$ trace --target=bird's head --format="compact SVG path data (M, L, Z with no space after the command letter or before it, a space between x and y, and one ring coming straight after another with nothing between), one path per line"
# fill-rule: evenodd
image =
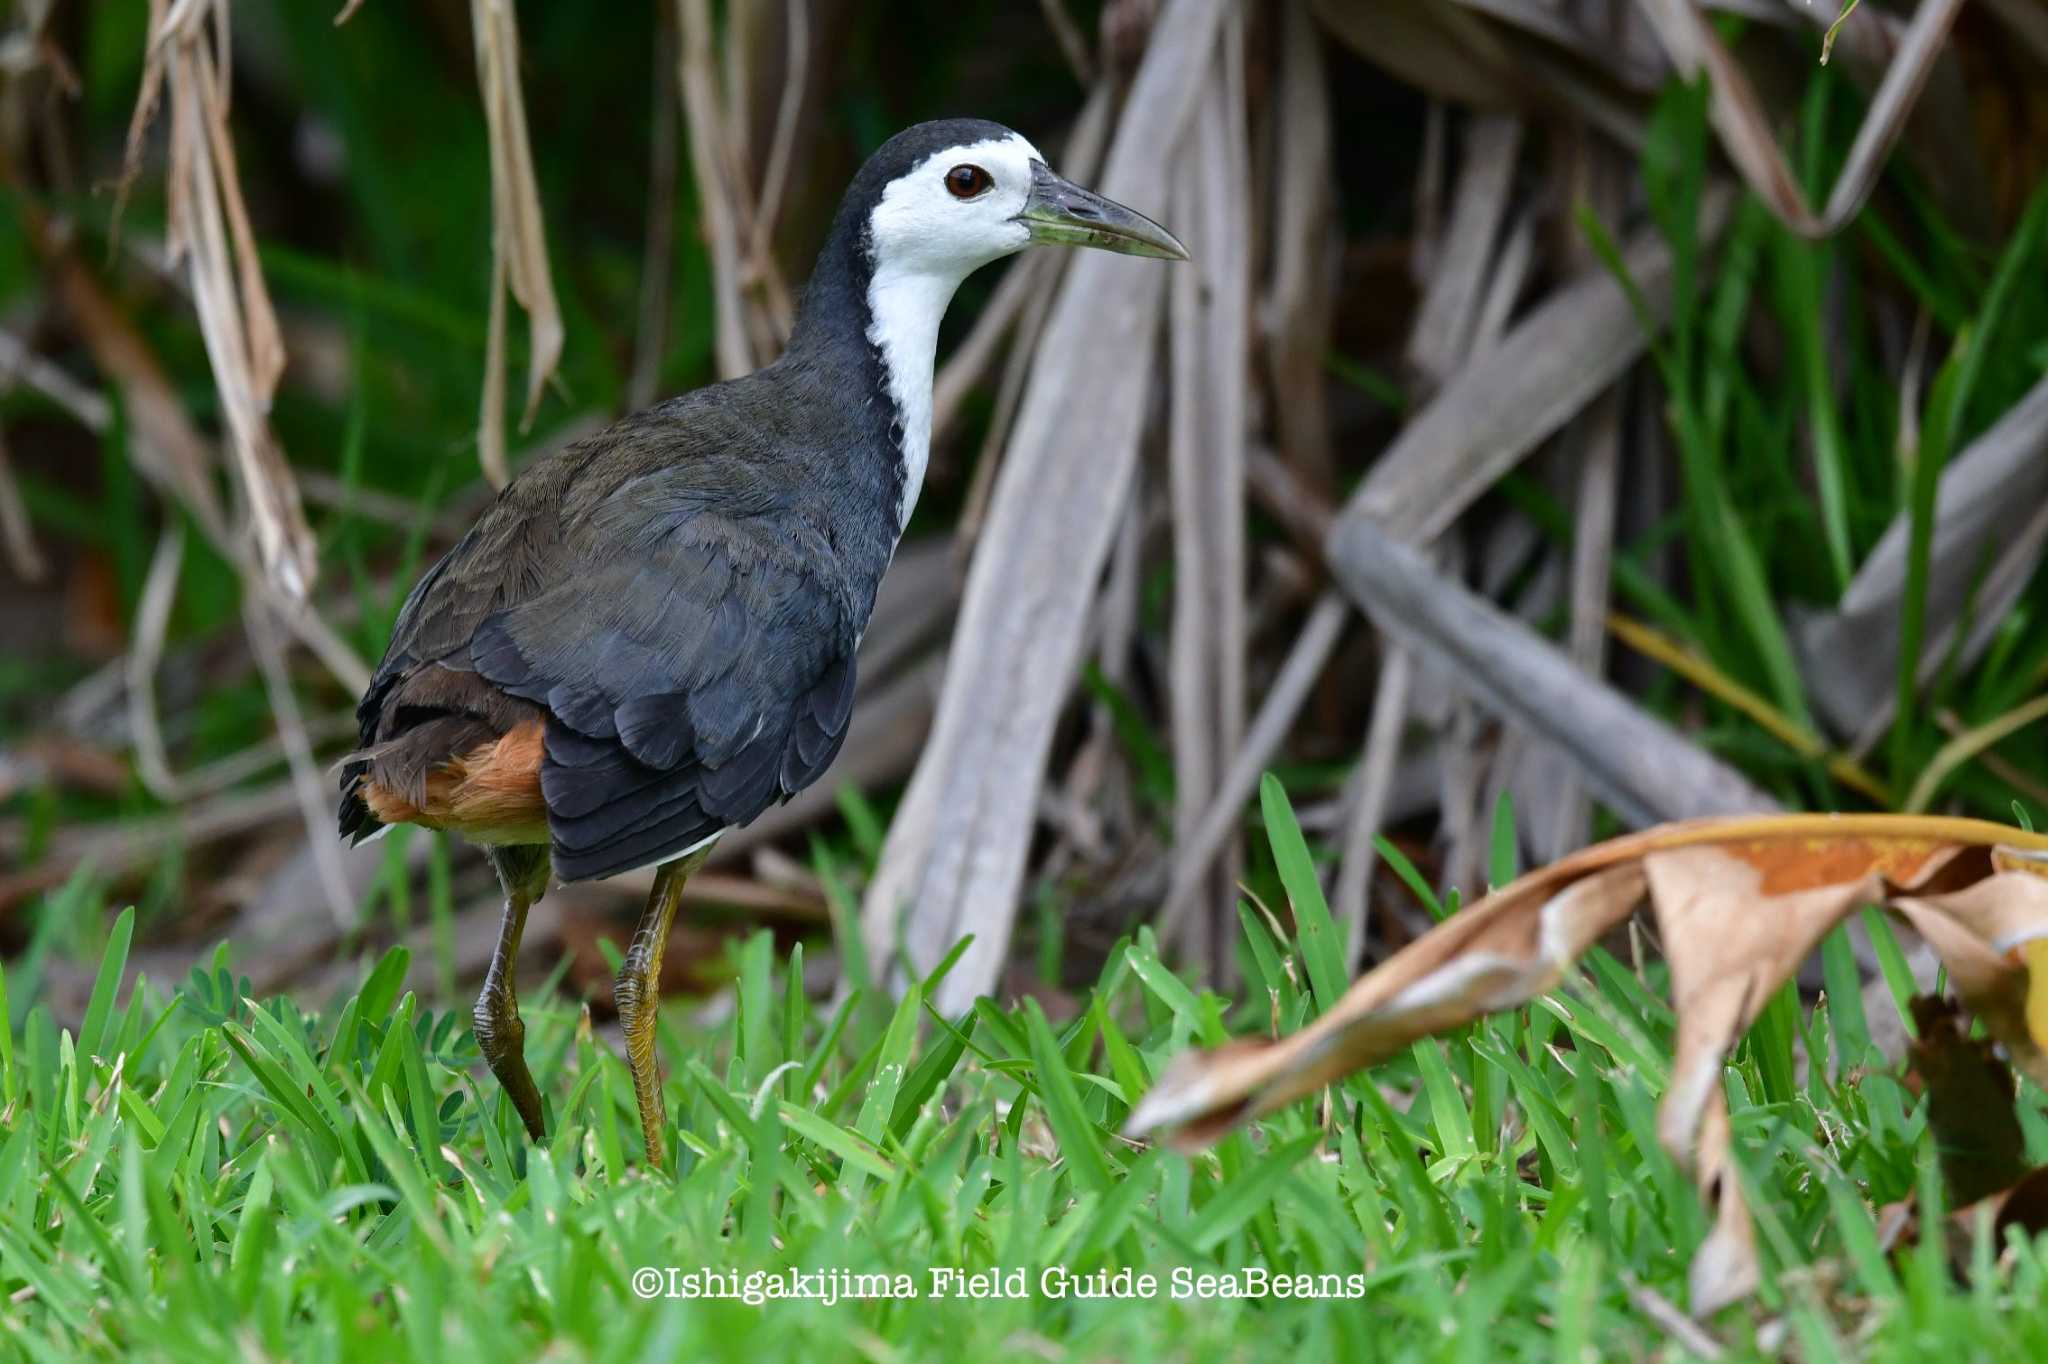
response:
M879 360L879 374L858 373L854 381L878 380L890 400L886 406L865 402L850 410L875 413L899 459L897 529L907 523L924 475L932 423L934 360L941 320L961 280L980 267L1036 243L1091 246L1132 255L1185 260L1189 254L1177 239L1153 220L1058 177L1028 139L998 124L979 120L946 120L915 125L889 139L860 167L847 191L802 300L784 359L799 373L845 376L847 359L864 368L871 355ZM824 389L843 411L849 389Z
M977 120L948 120L916 125L895 136L875 153L859 178L873 197L867 220L868 246L878 267L959 279L976 268L1036 243L1089 246L1133 255L1185 260L1189 253L1171 233L1145 216L1066 181L1051 170L1042 154L1023 136L1001 125Z

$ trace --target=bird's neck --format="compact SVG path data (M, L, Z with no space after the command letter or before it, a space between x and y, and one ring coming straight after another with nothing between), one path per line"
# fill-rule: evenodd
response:
M873 400L845 416L891 458L897 534L907 524L922 487L929 456L936 343L940 324L961 279L921 269L896 268L873 260L861 233L835 230L804 293L787 354L788 361L830 371L853 391L873 394Z
M866 298L869 320L865 336L881 357L885 387L896 408L896 426L891 428L903 463L903 483L898 511L898 531L907 524L919 495L929 459L936 346L940 323L960 280L925 273L881 268L871 275Z

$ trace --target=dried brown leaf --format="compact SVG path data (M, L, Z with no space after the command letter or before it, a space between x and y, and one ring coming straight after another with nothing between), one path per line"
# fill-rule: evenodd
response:
M1951 1212L1942 1226L1952 1266L1959 1275L1968 1274L1976 1262L1977 1238L1988 1229L1991 1246L2002 1249L2015 1228L2030 1238L2048 1226L2048 1167L2027 1168L2025 1136L2015 1106L2017 1087L2012 1070L1988 1039L1972 1038L1968 1017L1949 999L1921 995L1910 1002L1917 1035L1909 1047L1909 1085L1927 1096L1926 1111ZM1917 1243L1925 1230L1915 1194L1886 1210L1880 1221L1881 1246Z
M1951 1207L1964 1208L2017 1186L2026 1177L2025 1138L2013 1106L2017 1090L2014 1074L1988 1039L1970 1037L1969 1022L1954 1000L1922 995L1911 1001L1916 1034L1908 1046L1909 1076L1928 1096L1928 1119Z
M1678 1026L1671 1081L1660 1112L1660 1138L1693 1173L1716 1218L1691 1267L1692 1311L1703 1315L1752 1291L1759 1274L1751 1227L1731 1160L1731 1137L1721 1082L1726 1057L1764 1005L1828 930L1862 903L1886 903L1914 924L1942 958L1961 997L2023 1071L2041 1075L2048 1009L2029 989L2048 1000L2048 836L1978 821L1908 816L1784 815L1700 820L1664 826L1592 847L1521 878L1439 925L1360 979L1337 1004L1300 1032L1272 1042L1245 1041L1177 1059L1130 1116L1129 1131L1164 1131L1181 1143L1201 1143L1426 1038L1554 988L1574 958L1648 896L1660 920Z

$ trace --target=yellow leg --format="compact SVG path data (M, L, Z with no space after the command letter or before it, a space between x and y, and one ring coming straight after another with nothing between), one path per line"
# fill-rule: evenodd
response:
M506 846L488 849L488 856L504 887L506 898L500 932L481 993L473 1009L474 1032L483 1055L535 1143L544 1140L541 1098L523 1056L524 1027L519 1015L515 989L516 963L523 927L530 907L545 891L550 865L547 847Z
M658 870L650 897L615 980L615 1002L623 1031L649 1165L659 1167L665 1163L665 1106L660 1087L655 1048L660 976L665 947L687 880L709 856L713 844L708 843L685 856L666 863Z

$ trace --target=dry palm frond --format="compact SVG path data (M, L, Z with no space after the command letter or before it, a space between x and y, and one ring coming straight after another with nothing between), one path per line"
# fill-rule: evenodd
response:
M1582 671L1558 646L1475 593L1438 572L1422 554L1366 517L1341 522L1327 544L1330 564L1344 586L1392 640L1437 664L1452 682L1484 701L1488 709L1570 752L1593 795L1636 826L1709 814L1772 809L1776 804L1743 777L1617 691Z
M1635 363L1647 347L1646 321L1659 325L1668 312L1673 284L1671 251L1659 234L1645 231L1623 248L1622 259L1636 298L1606 268L1590 268L1525 318L1496 345L1470 357L1384 454L1347 505L1343 520L1367 516L1421 544L1442 533L1489 487ZM1728 216L1729 195L1709 192L1701 209L1700 240L1713 241ZM1637 305L1653 316L1638 316Z

